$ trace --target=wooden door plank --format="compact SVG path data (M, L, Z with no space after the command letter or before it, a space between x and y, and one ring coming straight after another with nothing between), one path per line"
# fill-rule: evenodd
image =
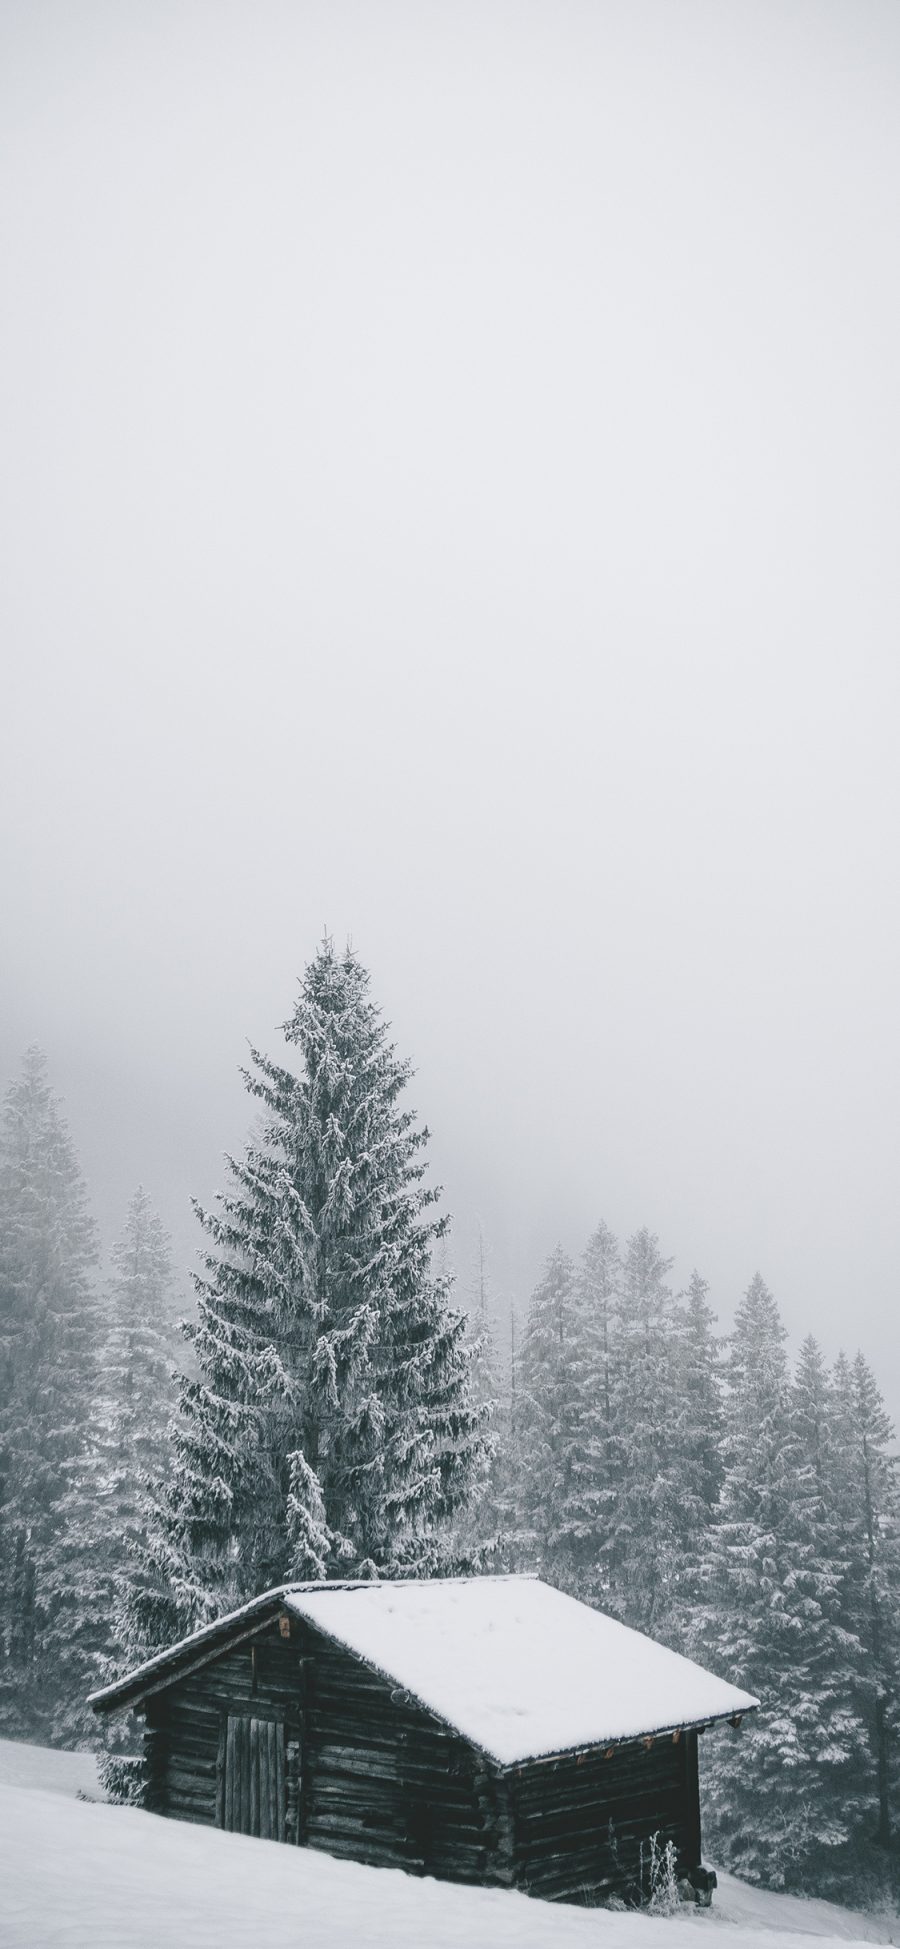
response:
M270 1830L273 1839L282 1840L284 1837L279 1828L277 1774L279 1744L283 1745L284 1737L284 1727L273 1722L271 1729L269 1794L270 1810Z
M220 1719L218 1742L216 1776L216 1825L222 1829L225 1825L225 1815L227 1720L225 1716Z
M264 1768L261 1779L260 1803L261 1807L261 1832L268 1838L277 1838L275 1778L275 1725L270 1721L265 1727Z
M251 1718L249 1724L250 1757L249 1761L250 1779L250 1807L248 1832L252 1835L260 1836L260 1722L255 1718Z
M278 1840L284 1841L286 1830L286 1787L285 1764L285 1729L283 1723L276 1726L275 1765L277 1821L276 1832Z
M269 1810L270 1802L270 1776L274 1750L272 1744L272 1723L267 1721L260 1726L260 1809L261 1833L264 1824L265 1837L271 1838L273 1831Z
M249 1723L246 1718L241 1718L240 1725L241 1762L240 1767L241 1789L240 1814L240 1832L250 1834L250 1750Z
M224 1824L227 1831L235 1831L235 1798L237 1743L236 1733L237 1721L230 1716L227 1721L226 1734L226 1774L225 1797L225 1819Z

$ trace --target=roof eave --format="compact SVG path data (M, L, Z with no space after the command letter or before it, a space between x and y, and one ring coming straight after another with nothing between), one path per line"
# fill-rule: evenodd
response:
M697 1720L684 1720L653 1730L609 1737L602 1737L549 1752L521 1756L513 1760L503 1761L492 1755L493 1763L506 1775L532 1767L553 1764L601 1751L611 1752L638 1745L651 1746L656 1743L675 1739L690 1731L701 1733L720 1724L739 1724L744 1717L759 1709L760 1701L755 1700Z

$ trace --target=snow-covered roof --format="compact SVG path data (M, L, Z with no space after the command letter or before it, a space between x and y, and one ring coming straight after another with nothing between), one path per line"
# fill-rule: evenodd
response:
M481 1578L359 1585L339 1590L322 1585L285 1594L285 1607L352 1652L409 1693L501 1765L732 1717L758 1705L757 1699L651 1639L532 1577Z
M757 1699L651 1639L531 1576L483 1577L461 1579L285 1585L277 1587L201 1629L91 1696L90 1703L103 1712L130 1704L190 1673L241 1638L253 1635L279 1609L287 1610L354 1654L502 1765L730 1718L758 1705Z

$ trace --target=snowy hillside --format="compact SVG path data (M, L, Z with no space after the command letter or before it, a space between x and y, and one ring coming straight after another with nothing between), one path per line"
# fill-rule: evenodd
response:
M900 1927L822 1903L765 1895L725 1876L712 1911L685 1910L672 1920L554 1906L500 1891L462 1888L334 1860L327 1856L182 1824L82 1799L98 1791L92 1758L0 1741L0 1943L4 1949L184 1949L242 1949L269 1938L298 1949L504 1949L700 1949L697 1931L709 1933L728 1949L749 1949L750 1939L764 1931L770 1949L796 1949L797 1933L854 1941L900 1942Z

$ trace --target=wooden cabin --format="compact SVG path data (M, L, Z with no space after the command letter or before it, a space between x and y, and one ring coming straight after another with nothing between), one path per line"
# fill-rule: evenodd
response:
M649 1895L650 1836L675 1845L678 1877L706 1901L715 1879L702 1867L697 1734L723 1720L734 1726L758 1701L664 1647L532 1577L484 1577L438 1581L289 1585L270 1591L189 1637L91 1698L98 1714L134 1708L145 1720L145 1806L162 1814L443 1878L518 1888L549 1899L596 1903L614 1893L636 1901Z

